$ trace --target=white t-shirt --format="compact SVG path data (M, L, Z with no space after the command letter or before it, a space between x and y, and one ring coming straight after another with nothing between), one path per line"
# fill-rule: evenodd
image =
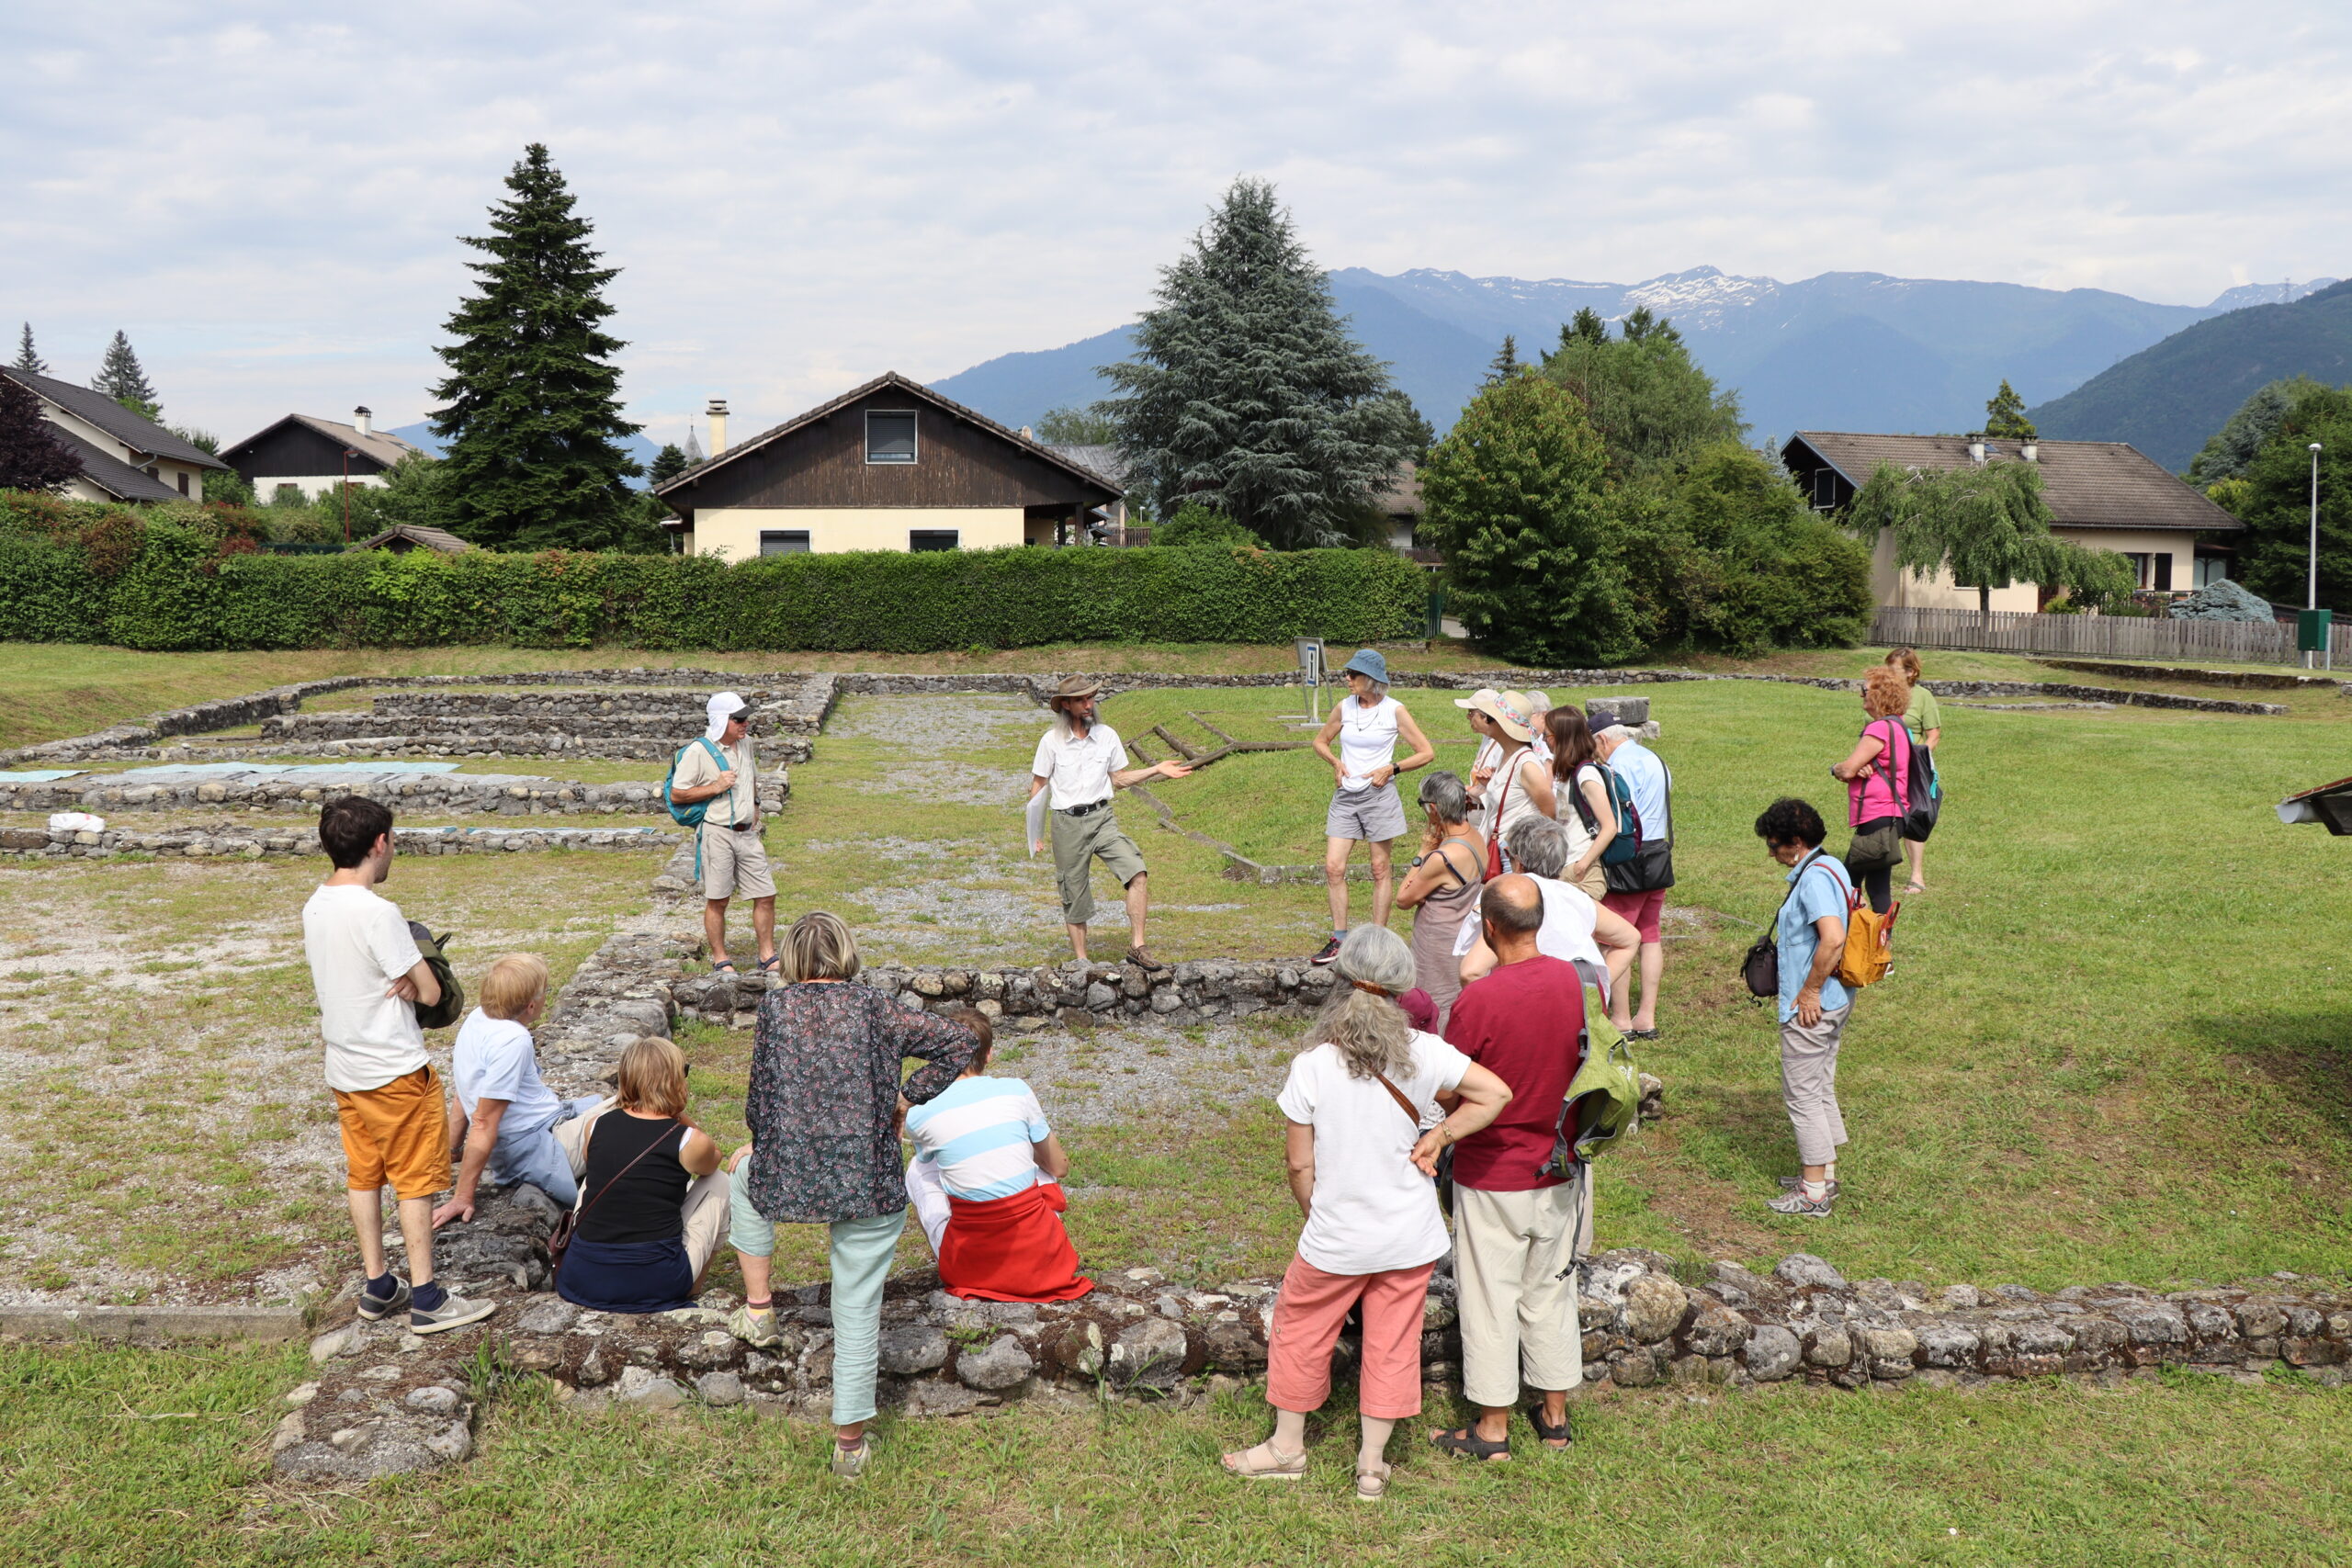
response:
M1576 964L1585 978L1607 991L1607 967L1594 937L1599 905L1577 886L1556 879L1534 876L1543 902L1543 918L1535 942L1539 953ZM1454 943L1454 957L1467 956L1482 935L1481 894L1465 915Z
M1031 1088L1022 1079L982 1077L960 1078L933 1100L908 1111L905 1133L916 1149L918 1162L933 1164L945 1192L968 1201L984 1201L1025 1192L1040 1179L1033 1146L1052 1135L1050 1127Z
M1048 729L1039 741L1033 762L1032 774L1050 780L1052 809L1060 810L1109 799L1114 794L1112 773L1125 769L1126 757L1125 745L1114 729L1099 721L1090 727L1085 736L1063 735L1058 728Z
M352 1093L371 1090L429 1064L413 1004L387 995L389 987L422 960L399 908L364 886L322 885L310 897L303 912L306 948L318 1000L327 1081L332 1089Z
M1412 1122L1377 1079L1351 1077L1336 1045L1322 1043L1295 1056L1276 1103L1287 1120L1314 1128L1316 1180L1310 1213L1297 1243L1298 1255L1311 1265L1329 1273L1351 1276L1430 1264L1445 1254L1449 1245L1432 1181L1410 1163L1409 1154L1420 1133L1442 1119L1434 1096L1458 1087L1471 1060L1436 1035L1414 1032L1409 1072L1390 1080L1422 1113Z
M485 1097L508 1102L500 1124L500 1137L525 1135L556 1122L566 1103L547 1088L539 1076L530 1031L517 1021L495 1019L478 1007L463 1019L452 1048L451 1075L453 1090L469 1120L476 1114L477 1102Z
M1587 828L1577 804L1580 800L1588 809L1591 802L1583 795L1582 786L1588 780L1601 783L1607 799L1606 780L1597 764L1587 763L1577 769L1573 779L1565 784L1555 781L1556 819L1566 833L1567 843L1567 864L1571 867L1589 852L1597 834Z

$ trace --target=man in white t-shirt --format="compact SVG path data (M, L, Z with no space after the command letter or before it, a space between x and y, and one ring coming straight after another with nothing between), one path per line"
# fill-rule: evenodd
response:
M1505 850L1538 886L1544 910L1535 945L1539 953L1574 964L1607 1002L1623 984L1640 942L1634 926L1560 876L1566 863L1566 833L1561 822L1537 816L1521 821L1507 836ZM1482 897L1465 915L1453 949L1464 985L1484 977L1497 967L1497 955L1484 940Z
M1118 825L1113 805L1114 792L1155 778L1182 779L1191 769L1171 760L1147 768L1125 770L1125 746L1116 731L1095 717L1100 682L1067 676L1048 700L1055 725L1040 739L1033 762L1030 798L1050 788L1051 841L1058 889L1072 952L1080 963L1088 959L1088 926L1095 908L1091 885L1091 862L1099 857L1122 884L1132 933L1126 961L1150 972L1168 968L1146 952L1147 871L1140 851ZM1046 848L1044 841L1032 839L1032 853Z
M755 757L745 715L748 705L736 692L720 692L707 700L706 735L678 751L669 783L669 799L679 806L705 802L705 818L696 829L699 872L705 896L704 927L713 970L730 974L736 971L726 946L726 916L730 899L739 892L751 898L760 972L772 972L776 966L775 932L776 891L765 850L757 798Z
M318 833L334 869L303 908L305 944L320 1009L326 1078L335 1096L346 1161L349 1204L367 1277L356 1306L361 1319L377 1322L407 1307L412 1332L431 1334L478 1321L494 1310L495 1303L473 1303L447 1292L433 1278L431 1212L434 1196L449 1186L450 1162L442 1089L426 1051L414 1008L438 1002L442 990L399 908L373 891L388 876L393 852L391 812L377 801L346 795L325 804ZM390 1271L385 1254L380 1188L393 1186L412 1280L405 1283Z

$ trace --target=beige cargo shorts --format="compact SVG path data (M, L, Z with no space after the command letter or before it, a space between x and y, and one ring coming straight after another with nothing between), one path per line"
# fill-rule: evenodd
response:
M1095 911L1091 881L1091 861L1098 856L1124 887L1147 872L1145 861L1134 840L1118 826L1114 809L1107 804L1080 817L1058 810L1051 812L1051 841L1058 890L1068 925L1088 925Z
M701 829L702 877L705 897L709 900L724 900L740 894L752 898L775 897L776 893L760 827L741 832L724 826L706 823Z

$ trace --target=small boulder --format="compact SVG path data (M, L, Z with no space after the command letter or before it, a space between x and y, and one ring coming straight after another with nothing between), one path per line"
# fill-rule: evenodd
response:
M1788 1286L1801 1288L1844 1289L1848 1281L1836 1269L1818 1257L1800 1253L1785 1257L1774 1269L1774 1277Z
M956 1376L970 1388L993 1392L1010 1388L1027 1379L1035 1371L1035 1362L1017 1337L1008 1335L999 1337L983 1351L964 1353L957 1360Z
M726 1407L741 1404L746 1397L745 1387L740 1376L732 1371L718 1371L707 1372L695 1380L695 1388L704 1402L713 1406Z
M892 1374L905 1376L933 1371L945 1364L949 1348L944 1335L939 1328L924 1323L887 1328L880 1334L880 1370Z
M439 1385L427 1385L414 1389L407 1395L405 1403L409 1408L424 1413L438 1415L453 1415L461 1404L460 1397L455 1391Z
M677 1408L684 1402L685 1393L675 1382L642 1367L632 1366L624 1370L615 1390L616 1399L647 1409L666 1410Z
M1802 1346L1795 1334L1784 1326L1768 1324L1756 1326L1748 1338L1746 1349L1746 1359L1749 1373L1757 1382L1776 1382L1786 1378L1795 1371L1802 1359Z
M1686 1291L1673 1280L1656 1274L1643 1273L1625 1287L1623 1314L1625 1329L1642 1343L1656 1343L1668 1338L1679 1325L1690 1301Z

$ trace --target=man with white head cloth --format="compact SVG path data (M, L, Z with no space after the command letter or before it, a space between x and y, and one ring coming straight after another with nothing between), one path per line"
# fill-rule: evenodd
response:
M707 802L697 849L705 897L704 925L714 971L731 974L735 969L726 948L726 915L729 901L738 892L752 899L752 922L762 973L775 969L775 888L764 847L755 786L755 761L741 695L721 691L707 703L707 724L703 737L680 750L669 782L669 799L677 806Z

